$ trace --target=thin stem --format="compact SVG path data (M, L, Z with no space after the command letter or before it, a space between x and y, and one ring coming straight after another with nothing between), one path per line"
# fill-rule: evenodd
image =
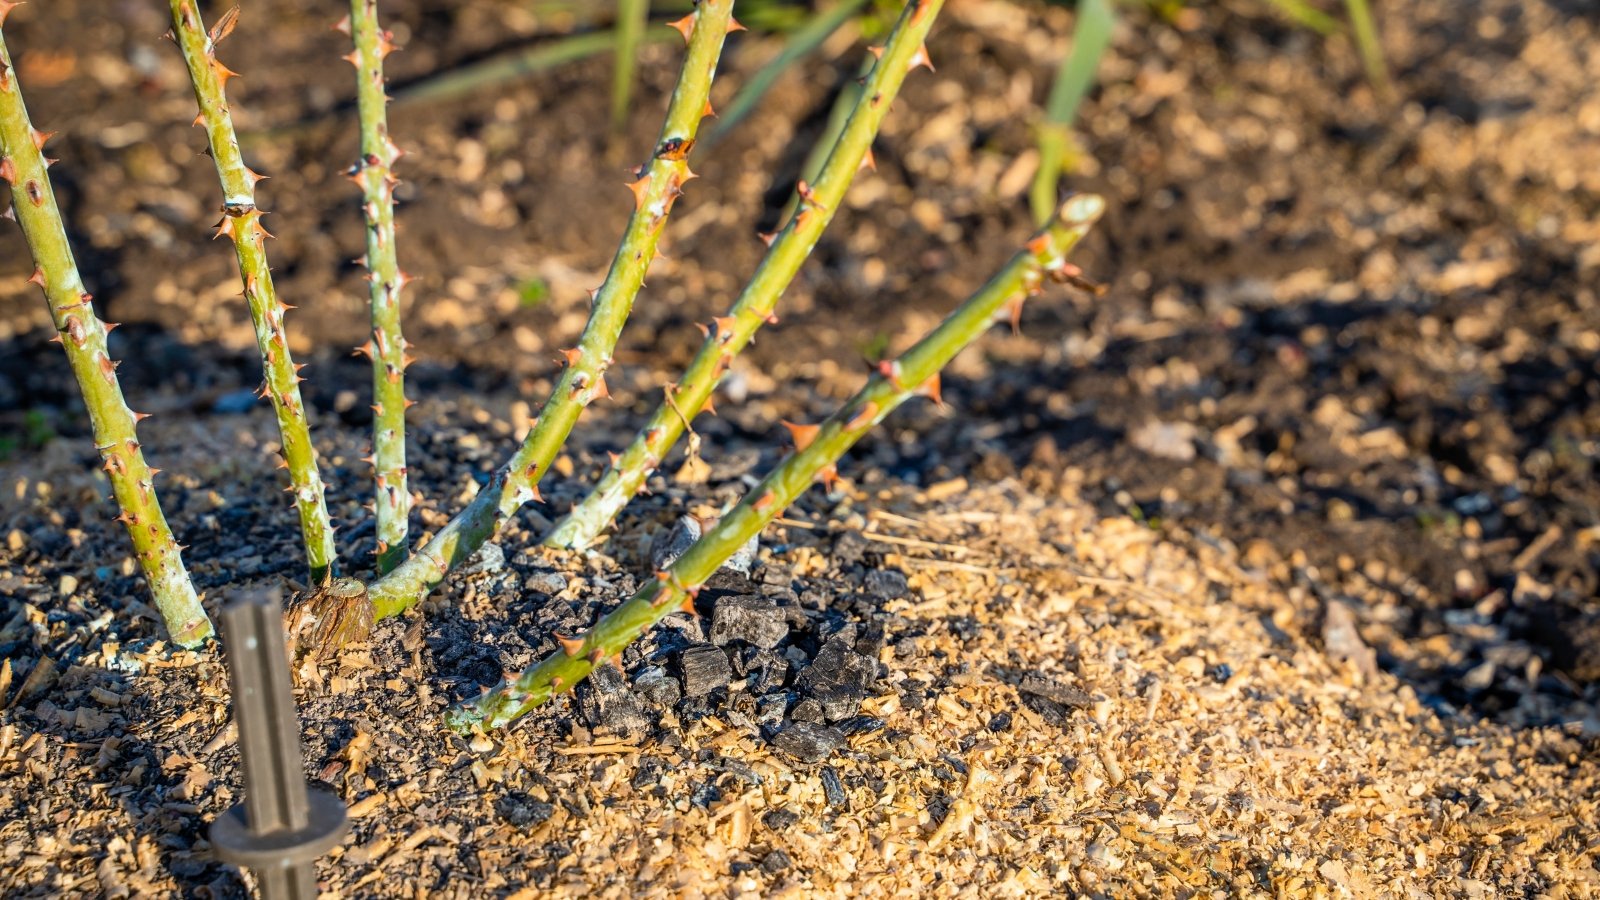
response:
M677 383L666 386L666 399L585 499L572 509L545 540L547 546L571 548L589 547L634 495L689 426L689 420L706 408L721 377L761 326L773 320L776 304L838 209L851 182L864 163L870 164L870 146L909 69L929 63L923 42L942 5L942 0L918 0L907 4L884 47L873 50L878 58L856 105L814 185L799 184L800 208L774 239L754 275L726 316L713 320L700 351Z
M1344 0L1355 42L1369 81L1384 100L1393 96L1393 88L1376 23L1367 0Z
M217 236L227 235L233 242L264 368L263 393L274 405L280 432L283 459L291 480L290 489L299 514L311 581L320 584L333 574L336 558L332 532L305 409L298 386L302 380L289 352L283 321L287 306L277 298L267 258L264 240L270 236L261 224L262 211L256 206L255 183L263 178L244 165L224 91L226 80L236 75L215 58L216 44L227 36L236 21L237 7L223 15L210 35L205 30L195 0L170 0L174 38L183 54L201 113L195 123L204 125L224 196Z
M378 572L387 573L407 556L408 517L412 501L407 486L406 443L404 372L410 361L401 329L401 292L408 280L398 265L395 230L393 165L402 154L388 133L383 59L396 48L389 33L378 26L377 0L351 0L351 14L338 26L351 35L355 50L345 58L357 68L357 92L361 137L361 155L349 176L363 191L363 211L367 227L365 265L368 271L371 338L357 349L368 356L373 365L373 452Z
M1104 202L1095 195L1079 195L1064 203L1058 219L1033 239L995 277L896 361L886 363L851 400L818 426L791 426L797 448L664 572L607 615L583 636L560 639L561 647L546 658L476 698L453 707L446 715L446 726L459 731L502 727L575 685L596 667L618 658L621 651L662 618L678 610L694 611L693 599L698 589L732 554L798 498L817 478L832 478L836 461L870 429L914 394L937 396L938 372L998 320L1013 319L1025 298L1041 289L1045 278L1071 282L1079 273L1065 258L1104 210Z
M708 105L709 89L731 19L732 0L702 0L693 13L677 24L688 37L688 53L654 155L631 186L636 205L606 279L594 295L591 314L577 347L563 352L564 371L531 431L512 458L462 511L409 560L368 587L376 620L397 615L423 598L453 566L468 557L523 504L538 497L537 486L587 404L607 394L603 377L614 347L655 253L659 235L684 183L693 177L686 159Z
M638 51L648 19L649 11L649 0L617 0L616 41L611 99L611 128L614 133L620 133L625 125L633 91Z
M1098 65L1110 42L1115 24L1115 15L1110 0L1080 0L1070 51L1058 68L1038 131L1039 165L1029 191L1030 206L1036 223L1041 225L1049 219L1057 203L1058 188L1069 147L1072 143L1071 126L1079 106L1093 84Z
M96 317L89 293L85 291L46 169L50 163L40 152L48 136L33 129L4 39L0 34L0 178L10 183L13 216L20 224L37 268L31 280L43 289L57 335L54 340L63 346L89 413L92 430L121 513L117 518L125 524L157 606L173 642L186 648L201 645L214 631L192 584L155 493L153 478L156 472L146 464L135 428L142 415L132 412L125 401L107 345L108 324ZM0 26L11 8L0 2Z

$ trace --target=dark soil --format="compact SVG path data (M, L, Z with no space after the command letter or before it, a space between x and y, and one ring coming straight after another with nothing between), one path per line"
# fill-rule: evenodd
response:
M1600 720L1600 106L1597 20L1562 3L1421 3L1379 10L1399 101L1375 95L1345 39L1321 39L1246 3L1189 9L1175 25L1130 8L1081 120L1082 164L1070 187L1105 194L1111 211L1076 260L1110 289L1100 298L1054 292L1026 307L1020 336L997 331L953 366L943 391L954 412L909 407L842 467L856 488L842 503L811 496L793 516L819 525L768 536L764 567L625 657L626 680L592 685L518 732L533 773L584 762L546 745L604 734L648 746L644 770L693 756L708 719L758 734L817 780L824 809L869 786L831 768L838 746L896 746L854 693L933 705L977 660L924 658L929 634L971 648L985 607L931 619L905 609L882 546L851 546L887 497L915 497L931 517L954 500L930 486L999 484L1150 533L1151 540L1261 575L1285 615L1247 604L1225 578L1199 590L1206 603L1271 625L1262 655L1309 644L1337 657L1333 626L1347 616L1384 677L1363 690L1408 696L1420 734L1467 729L1497 747L1541 746L1591 779ZM980 1L953 5L929 47L939 72L910 79L875 149L878 174L865 178L717 404L722 417L696 423L716 471L707 486L659 479L656 496L631 508L602 557L581 560L525 549L624 441L698 343L692 323L723 311L755 264L803 156L860 53L844 41L781 82L754 117L700 159L616 359L612 405L585 418L560 469L503 541L503 563L451 583L426 617L388 625L332 675L350 689L307 700L308 766L364 797L349 746L403 744L444 706L549 649L552 633L588 621L644 574L650 543L688 506L738 496L781 452L779 420L822 416L860 382L863 357L902 347L999 266L1025 236L1031 124L1072 21L1063 9ZM237 585L301 577L293 523L271 472L271 418L245 396L260 378L229 252L206 239L218 197L187 87L159 6L62 1L17 12L5 30L38 125L56 131L53 175L90 289L119 329L111 345L133 408L159 413L146 444L197 582L215 600ZM76 800L8 789L4 813L35 841L75 803L125 806L93 826L123 842L102 855L41 846L18 891L89 891L73 853L119 872L115 884L235 891L239 882L194 847L204 816L224 807L226 693L216 661L164 656L103 491L83 411L34 289L19 232L0 227L0 404L3 654L16 672L4 766L32 772L26 735L50 736L49 766L102 773ZM401 263L413 276L406 335L418 345L411 473L426 497L416 527L434 530L511 449L515 425L550 389L555 352L578 332L630 205L622 173L651 144L678 50L663 44L643 53L641 93L625 136L605 133L609 62L594 59L444 103L398 104ZM364 511L367 370L347 352L365 334L359 209L341 171L354 153L346 67L323 4L252 4L221 56L245 76L230 93L278 240L270 249L308 387L347 568L360 573L376 543ZM420 791L444 835L463 804L544 838L517 884L568 886L575 853L550 823L592 814L564 780L504 790L460 742L433 736L418 771L363 773L379 792ZM389 58L398 85L547 38L551 26L505 3L389 3L404 52ZM1016 708L983 711L988 734L1080 723L1097 701L1044 662L1004 659ZM1445 892L1548 890L1593 879L1593 823L1570 834L1588 873L1490 873L1463 850ZM731 625L758 635L770 600L790 630L773 648L712 641L718 605L751 597ZM717 877L797 885L785 849L758 840ZM838 677L803 679L827 654L885 658L884 670L840 700ZM773 50L768 39L737 37L713 98L720 107ZM71 711L95 688L122 697L120 751ZM431 893L503 863L438 860L404 862ZM711 811L745 775L734 762L672 798ZM792 648L791 671L757 693L715 682L755 678ZM1260 889L1290 890L1285 873L1239 859ZM1224 684L1249 661L1218 655L1198 677ZM22 681L49 658L65 675L24 698ZM360 896L369 871L347 858L340 889ZM1079 559L1063 542L995 552ZM964 796L953 767L935 824ZM896 666L942 678L909 691ZM1124 627L1176 628L1122 609ZM1323 866L1306 884L1340 881Z

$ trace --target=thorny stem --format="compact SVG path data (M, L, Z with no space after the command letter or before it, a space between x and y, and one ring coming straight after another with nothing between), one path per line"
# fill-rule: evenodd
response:
M687 56L653 158L631 186L636 206L604 283L595 292L591 314L576 349L562 351L565 370L520 448L466 507L410 559L369 586L375 620L397 615L423 598L453 566L468 557L523 504L538 497L537 484L560 449L587 403L607 395L604 379L612 351L656 251L658 237L683 184L692 177L686 159L703 116L709 111L708 94L726 33L730 29L732 0L702 0L691 15L676 24L689 40Z
M879 58L814 185L799 184L799 210L774 239L754 275L726 316L713 320L700 350L677 384L666 387L666 398L615 463L610 465L592 491L560 521L545 541L546 546L580 549L590 546L646 481L689 426L689 420L708 407L719 380L762 325L774 320L773 309L835 214L858 170L870 162L870 146L909 69L929 63L923 43L944 0L916 0L907 4L883 48L874 51Z
M1014 320L1024 299L1042 289L1043 280L1076 281L1079 272L1065 257L1101 215L1105 204L1099 196L1081 195L1067 200L1055 221L1032 240L1000 272L898 360L884 362L865 386L835 414L815 426L790 426L797 448L663 573L606 616L582 637L559 638L560 648L535 665L472 700L457 705L446 713L445 725L462 732L503 727L586 677L595 667L617 659L624 648L666 615L681 610L693 612L693 595L727 558L798 498L817 478L832 478L836 461L862 436L908 398L917 394L937 396L938 374L951 359L998 320Z
M236 75L215 58L216 44L227 36L237 19L237 7L224 14L210 35L205 30L195 0L170 0L174 39L183 53L200 111L195 124L204 125L225 199L217 233L232 238L264 368L263 395L271 399L278 419L284 464L290 474L292 495L299 514L311 580L317 585L332 576L336 559L332 532L305 409L298 386L301 380L288 348L283 319L287 307L276 295L265 251L265 239L270 236L261 225L262 212L255 203L255 183L262 178L244 165L225 95L225 81Z
M376 483L375 502L378 572L387 573L406 558L408 522L411 499L408 491L405 440L405 413L408 406L404 388L404 371L409 363L408 344L402 336L400 294L408 279L398 266L395 231L393 166L402 153L389 136L382 60L396 48L390 33L379 28L376 0L351 0L351 13L335 27L351 36L355 50L345 58L356 67L362 154L348 175L364 192L363 210L367 226L365 264L368 274L372 335L356 352L367 354L373 365L373 462Z
M33 130L4 40L0 34L0 177L11 184L11 214L20 224L36 265L31 281L43 289L57 336L67 355L89 413L93 433L125 525L171 639L182 647L196 647L213 635L213 629L182 562L181 553L158 502L153 485L154 470L146 464L135 430L140 415L128 408L107 349L108 324L97 317L82 282L46 169L50 163L40 152L49 135ZM0 0L0 27L13 6Z

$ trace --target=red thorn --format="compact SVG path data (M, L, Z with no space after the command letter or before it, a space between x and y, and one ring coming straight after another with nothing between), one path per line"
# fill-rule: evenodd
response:
M230 69L219 61L213 58L210 64L217 77L219 89L225 90L227 82L232 78L240 77L240 74Z
M714 322L716 333L720 342L725 343L729 342L733 337L736 324L736 319L731 316L726 316L722 317L714 317L712 321Z
M748 30L747 27L740 23L735 19L730 16L729 24L727 30L728 33L734 33Z
M557 360L558 363L567 367L575 366L582 358L583 353L581 349L577 348L560 350L562 358Z
M942 399L940 374L936 372L925 382L919 387L917 393L931 400L939 407L943 407L944 403Z
M777 236L777 232L758 232L757 236L769 249Z
M565 655L569 657L575 657L580 654L584 645L584 639L577 637L568 637L558 634L555 635L557 641Z
M845 428L850 431L870 424L877 414L879 408L877 402L868 402L847 422Z
M559 692L565 685L565 679L559 675L552 677L550 683L552 692Z
M925 42L918 49L910 61L907 71L913 70L919 66L924 66L931 72L935 71L934 67L928 54Z
M795 219L796 228L803 229L807 227L807 222L819 213L814 209L809 207L801 210L796 216Z
M605 659L604 651L598 647L588 654L587 658L592 667L598 667ZM620 660L620 653L618 657Z
M17 173L15 165L13 161L10 157L4 157L0 159L0 179L13 184L17 181Z
M233 238L236 234L234 222L234 218L225 214L222 219L215 226L217 230L213 237L213 241L217 238L225 235Z
M870 147L868 147L865 152L860 164L858 167L858 172L869 171L876 171L875 157Z
M352 50L351 52L340 57L355 67L360 68L361 63L359 50Z
M58 132L41 132L35 129L31 129L31 138L36 150L41 150L47 141L54 136Z
M634 195L635 199L635 211L639 210L643 208L648 195L648 191L651 179L650 175L646 174L645 176L627 186Z
M797 452L803 451L813 443L820 430L820 424L796 424L783 419L782 424L789 430Z
M1009 305L1009 321L1014 335L1020 334L1020 325L1025 297L1020 295L1012 300Z
M338 22L331 26L332 30L338 31L348 36L352 36L352 23L350 14L346 13Z
M137 423L143 421L145 419L150 418L152 414L136 412L131 412L132 416L136 424ZM150 469L153 472L160 471L155 469Z
M680 611L684 612L692 618L697 618L699 614L694 604L694 596L686 593L679 607Z
M711 332L711 327L704 323L698 322L692 323L701 333L704 338L709 339Z
M716 113L709 99L707 99L704 104L702 111L702 118L709 117L716 117Z
M775 492L768 490L752 504L752 508L758 511L763 512L772 507L776 500Z
M1024 246L1028 251L1036 256L1042 256L1050 252L1051 246L1050 236L1046 233L1040 233L1028 241Z
M7 16L17 7L24 4L21 2L12 2L12 0L0 0L0 26L3 26Z
M191 127L195 127L203 125L205 122L205 113L203 110L192 120ZM209 147L205 152L209 155Z
M31 276L27 279L28 283L34 284L42 288L45 286L45 276L41 268L36 267Z
M718 414L714 406L714 395L708 395L701 408L700 412L705 413L709 413L714 416Z
M610 395L604 375L602 372L597 378L591 394L591 400L604 398L609 399Z
M885 48L881 46L868 46L867 49L875 58L881 60Z
M832 493L838 480L838 473L836 464L829 464L818 471L817 480L822 483L826 492Z
M690 41L695 22L695 14L691 13L681 18L668 23L668 25L678 31L682 36L686 44Z

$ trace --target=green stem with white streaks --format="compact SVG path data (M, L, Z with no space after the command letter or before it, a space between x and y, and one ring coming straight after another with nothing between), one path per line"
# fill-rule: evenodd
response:
M1078 272L1065 258L1099 217L1105 205L1097 195L1080 195L1065 202L1057 219L1034 239L982 288L896 361L886 363L851 400L818 426L792 426L797 448L664 572L607 615L582 637L558 638L560 647L541 661L473 699L457 705L446 713L445 725L462 732L503 727L581 681L598 665L606 664L663 617L682 608L693 612L693 595L721 564L800 496L818 476L830 472L840 457L861 437L909 397L926 391L953 357L996 322L1015 315L1016 306L1041 287L1045 279L1072 280Z
M406 352L409 346L402 336L400 294L408 280L398 265L395 228L393 167L401 152L391 139L388 128L383 59L396 48L389 33L379 26L376 0L351 0L351 13L338 27L350 34L355 48L347 58L357 69L357 90L362 152L349 177L363 190L363 211L367 227L365 265L368 271L371 338L357 350L368 355L373 367L373 462L376 486L374 503L377 538L377 569L381 574L392 570L406 558L410 497L407 482L404 372L410 360Z
M726 316L714 320L699 352L677 383L666 386L666 398L619 458L605 472L592 491L560 521L545 541L546 546L578 549L590 546L640 488L689 426L689 421L706 407L721 377L761 326L772 320L776 304L832 219L857 171L862 167L888 108L911 67L928 62L923 42L942 5L942 0L915 0L907 5L882 49L858 101L814 185L799 185L799 210L772 241L754 275Z
M255 184L262 178L244 165L224 90L226 80L235 75L215 58L215 44L230 32L238 10L232 10L220 19L214 37L205 31L195 0L170 0L174 38L182 52L201 113L195 122L204 126L225 199L217 234L232 238L264 368L263 394L270 399L277 415L284 461L298 513L312 582L320 584L333 575L336 559L332 531L306 413L298 385L301 379L290 355L283 323L286 307L276 294L265 250L265 239L270 236L261 225L262 212L256 207Z
M594 294L592 312L576 348L562 352L565 370L520 448L468 505L411 558L369 586L375 620L397 615L422 599L458 563L470 556L523 504L538 496L537 486L588 403L606 394L604 376L611 354L656 251L659 235L684 183L693 177L686 160L707 107L709 90L732 17L732 0L704 0L679 24L688 37L688 51L657 147L632 188L636 205L604 283Z
M107 334L112 326L97 318L76 265L41 151L47 137L32 127L4 38L0 33L0 178L10 183L13 216L21 226L36 265L32 281L42 287L59 341L63 346L89 413L92 430L121 513L117 518L125 524L158 609L174 644L196 647L212 636L213 630L182 561L181 552L160 507L153 485L154 470L147 465L135 432L139 416L128 408L107 349ZM11 7L0 2L0 27Z

